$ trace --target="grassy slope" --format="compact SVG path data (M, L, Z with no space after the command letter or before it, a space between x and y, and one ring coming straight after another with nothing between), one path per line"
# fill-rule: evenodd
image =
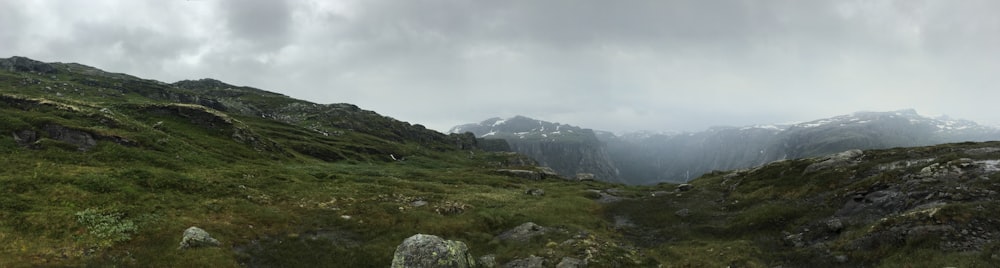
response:
M500 262L542 252L548 239L563 240L584 229L596 237L615 239L601 216L601 207L586 197L586 189L609 187L601 183L578 184L560 181L530 181L490 174L500 156L485 153L442 149L444 145L389 140L359 132L343 131L331 136L299 126L261 118L225 113L198 106L179 107L167 101L146 97L162 85L146 81L124 80L62 71L57 75L0 72L0 93L5 94L0 106L0 194L0 266L69 265L208 266L236 266L240 263L289 266L386 267L398 242L416 233L426 233L467 242L476 255L497 254ZM527 221L563 228L568 232L549 235L538 243L519 245L493 240L494 235ZM92 133L98 141L96 147L87 151L45 135L45 126L53 124ZM177 250L181 232L190 225L206 229L223 243L222 247L191 250ZM34 129L42 138L29 148L16 144L12 132ZM553 258L575 254L575 248L547 250ZM529 197L523 193L527 188L542 188L548 193L543 197ZM388 161L385 151L406 155L406 162ZM266 145L232 137L237 132L252 136ZM120 144L97 136L122 138L131 142ZM408 205L415 200L426 200L429 204L418 208ZM143 90L112 89L128 83ZM437 213L455 207L464 208L462 213ZM609 249L605 259L617 258L614 249ZM395 128L394 122L378 123Z

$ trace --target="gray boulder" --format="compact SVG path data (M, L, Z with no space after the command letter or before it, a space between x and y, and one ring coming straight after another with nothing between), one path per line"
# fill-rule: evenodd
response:
M217 247L221 244L217 239L213 238L208 232L198 227L192 226L185 230L180 245L179 249L185 249L203 247Z
M417 267L434 267L457 268L474 267L476 263L474 258L468 251L468 247L462 242L458 241L446 240L434 235L417 234L404 240L397 248L394 254L391 266L392 268Z
M676 187L677 191L680 192L688 191L692 189L692 185L688 184L681 184Z
M684 208L675 212L675 215L679 217L688 217L690 214L690 210L686 208Z
M487 268L493 268L497 266L495 258L495 255L491 254L482 256L478 259L478 263L480 267Z
M526 190L525 194L533 196L543 196L545 195L545 191L543 189L534 188Z
M577 259L577 258L568 257L564 257L556 266L556 268L583 268L587 267L587 263L586 260Z
M579 181L595 181L595 175L592 173L577 173L575 177L576 180Z
M504 240L520 242L522 243L527 242L534 237L538 236L543 235L548 232L548 228L540 226L532 222L527 222L503 233L498 236L499 240Z
M520 259L514 260L503 265L504 268L545 268L544 264L545 262L544 258L532 255L531 257Z

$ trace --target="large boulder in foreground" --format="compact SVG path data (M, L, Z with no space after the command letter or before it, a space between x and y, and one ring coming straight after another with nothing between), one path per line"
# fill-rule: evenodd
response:
M417 234L404 240L397 248L394 254L391 266L392 268L429 267L458 268L475 267L475 261L473 257L468 251L468 247L462 242L458 241L446 240L434 235Z

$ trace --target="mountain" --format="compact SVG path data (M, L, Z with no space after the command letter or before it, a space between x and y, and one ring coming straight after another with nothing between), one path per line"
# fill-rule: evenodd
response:
M593 130L568 125L537 120L522 116L516 116L508 119L494 118L488 119L479 123L460 125L452 128L449 133L455 134L469 132L480 138L487 139L499 139L506 140L511 150L531 157L544 166L550 167L559 174L568 178L576 178L578 174L592 174L598 180L613 182L622 182L618 169L614 165L603 142L599 140Z
M629 183L644 184L668 181L683 182L714 170L727 170L751 167L778 160L818 156L851 149L874 149L929 145L953 142L999 140L1000 130L979 125L972 121L925 117L912 110L884 112L861 112L795 124L779 125L760 125L741 127L716 127L700 132L658 134L654 133L633 133L620 136L610 135L599 135L607 144L609 154L621 171L622 177Z

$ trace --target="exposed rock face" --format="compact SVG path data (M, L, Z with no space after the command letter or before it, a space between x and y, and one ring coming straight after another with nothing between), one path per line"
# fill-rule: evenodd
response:
M546 234L550 229L536 224L532 222L527 222L503 233L497 237L501 240L507 240L519 242L523 243L530 241L534 237Z
M80 151L88 151L94 148L97 144L97 142L91 134L87 132L68 128L59 125L51 124L47 124L44 128L50 138L68 143L77 146Z
M13 137L15 141L19 146L23 146L25 147L29 146L39 139L38 133L32 130L23 130L19 131L12 132Z
M184 249L204 247L218 247L220 244L220 242L214 238L206 231L200 228L196 227L190 227L184 231L182 239L180 243L180 249Z
M50 64L23 57L19 57L15 56L7 59L0 59L0 69L15 72L33 72L45 74L54 74L58 72L58 70Z
M476 265L475 260L468 251L468 247L462 242L458 241L445 240L437 236L421 234L417 234L406 239L396 248L392 262L391 267L396 268L438 267L449 268L460 268L473 267Z

